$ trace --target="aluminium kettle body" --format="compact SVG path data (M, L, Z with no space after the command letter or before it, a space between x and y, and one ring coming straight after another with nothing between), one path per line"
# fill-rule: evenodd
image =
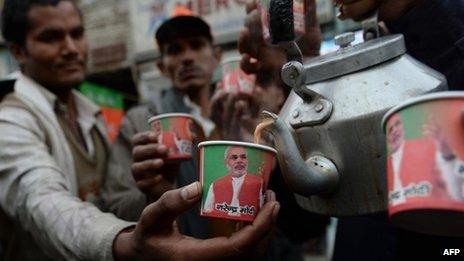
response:
M298 204L309 211L334 216L347 216L360 215L387 210L386 153L385 135L380 126L381 119L390 108L410 98L431 92L448 89L444 76L422 64L407 54L402 35L392 35L376 38L353 46L349 43L355 39L351 32L335 38L340 49L335 52L308 60L303 64L297 61L288 62L282 69L282 77L285 83L293 89L278 116L269 113L265 114L274 122L264 130L273 134L281 168L286 181L295 194Z

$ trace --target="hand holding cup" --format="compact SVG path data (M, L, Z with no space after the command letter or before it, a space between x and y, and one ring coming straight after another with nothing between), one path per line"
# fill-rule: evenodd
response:
M261 210L254 221L228 237L220 237L202 240L186 236L180 233L175 219L181 214L198 203L201 197L201 185L197 182L182 188L166 192L160 199L145 208L140 219L135 228L121 232L114 241L113 252L116 260L236 260L240 259L249 260L255 260L260 256L264 255L264 249L258 246L265 245L275 224L280 206L275 198L275 194L271 191L266 191L266 201Z
M174 188L175 186L175 178L179 170L179 163L168 162L165 160L168 156L168 149L165 145L158 143L158 136L152 130L147 132L139 133L134 136L132 140L133 146L132 157L133 155L132 173L138 188L148 196L152 201L157 199L165 192Z

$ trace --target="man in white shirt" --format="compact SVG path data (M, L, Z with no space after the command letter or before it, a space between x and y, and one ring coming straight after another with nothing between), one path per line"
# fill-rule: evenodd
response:
M5 0L2 14L2 33L22 71L15 84L15 92L5 97L0 106L0 211L11 221L14 234L8 243L6 260L119 260L207 258L212 259L240 255L241 250L249 249L265 237L275 219L279 206L271 192L267 209L253 226L238 232L234 237L203 241L183 236L176 228L176 217L197 203L201 196L201 187L197 182L183 188L166 192L161 198L146 208L138 223L124 221L99 209L99 188L105 173L108 145L101 115L97 106L74 90L85 79L85 63L87 55L87 47L81 13L72 0ZM0 232L3 236L4 226Z
M199 17L191 15L185 15L184 11L181 16L175 16L165 21L156 32L155 37L161 56L156 64L164 76L170 79L172 86L163 93L161 97L156 97L129 110L121 126L120 131L111 151L105 195L111 212L122 218L128 220L137 220L147 204L157 199L162 193L177 186L183 186L198 180L196 148L192 152L193 159L182 162L171 162L166 160L168 150L157 138L156 133L147 122L150 117L165 113L189 113L200 123L206 137L211 137L214 132L215 125L209 118L210 97L212 92L211 84L214 72L221 58L221 50L213 45L213 37L209 25ZM207 219L199 216L197 209L192 209L180 217L178 223L182 232L188 235L198 238L207 238L209 234L209 223ZM139 159L143 162L132 165L132 158ZM126 212L127 206L131 206L132 210ZM133 175L126 175L132 171Z

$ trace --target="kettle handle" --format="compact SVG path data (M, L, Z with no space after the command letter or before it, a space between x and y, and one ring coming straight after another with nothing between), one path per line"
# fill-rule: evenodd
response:
M302 63L303 59L302 53L295 41L294 22L293 5L293 1L283 0L271 0L269 6L269 16L270 32L273 44L277 44L282 47L286 55L287 61L297 61Z
M364 42L365 41L367 41L375 39L379 37L380 37L380 33L378 21L378 10L375 10L371 15L362 21L363 35Z

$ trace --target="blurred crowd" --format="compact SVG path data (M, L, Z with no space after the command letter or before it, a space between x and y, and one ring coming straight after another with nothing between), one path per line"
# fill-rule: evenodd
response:
M115 143L108 142L99 107L75 90L86 77L85 68L88 49L81 12L72 0L5 0L2 13L2 33L21 70L12 93L8 94L0 104L0 256L6 260L146 260L194 260L227 259L304 260L304 243L324 234L330 218L308 212L298 205L292 192L287 186L278 164L274 167L261 209L253 222L238 225L234 222L202 217L198 212L202 188L198 178L198 155L194 149L191 161L168 161L168 150L147 122L151 117L167 113L188 113L198 121L204 131L201 140L225 140L251 142L262 111L279 112L291 90L281 79L280 72L288 57L285 47L271 44L264 36L259 1L249 0L246 6L247 15L238 42L240 69L255 80L250 92L231 91L225 87L212 84L213 73L221 63L221 49L215 45L210 27L202 18L186 11L180 12L163 22L153 37L161 53L156 65L173 86L155 100L140 104L128 110ZM387 32L404 34L408 52L418 60L446 76L450 90L461 90L464 86L464 0L336 0L341 19L362 20L376 10ZM412 255L429 256L435 249L464 247L464 239L430 236L395 228L389 222L386 213L339 219L333 260L401 260ZM318 55L322 39L316 13L315 0L305 0L305 32L296 40L304 61ZM272 146L272 139L264 136L263 143Z

